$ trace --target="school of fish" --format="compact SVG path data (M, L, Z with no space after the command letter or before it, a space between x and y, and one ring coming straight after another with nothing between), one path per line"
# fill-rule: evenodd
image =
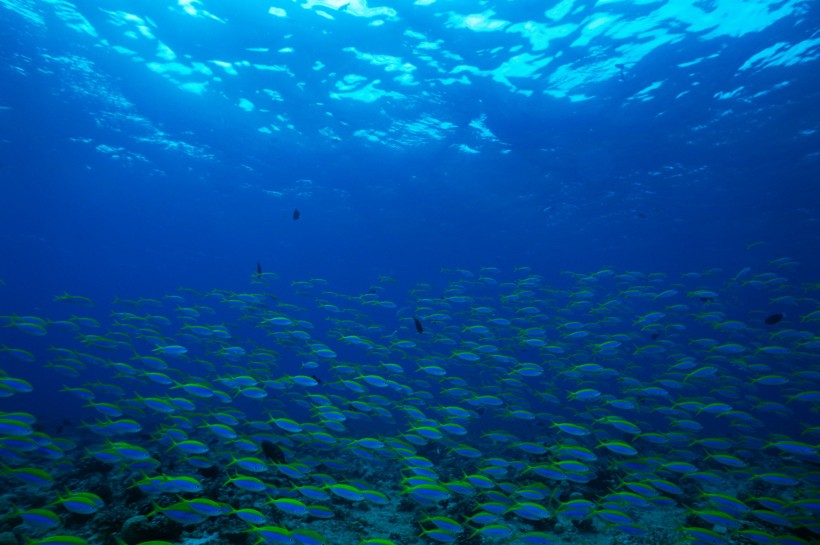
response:
M555 287L529 267L442 270L439 285L423 284L401 291L396 280L382 276L363 294L340 294L323 278L288 283L259 267L244 291L183 289L159 298L119 299L107 304L69 293L54 297L66 316L1 315L0 380L0 532L29 545L216 543L288 545L409 545L431 543L539 545L600 542L788 545L820 541L820 284L792 284L787 275L800 265L787 257L770 261L766 271L732 275L718 269L675 276L605 268L588 274L566 273ZM81 424L54 427L54 415L16 410L16 399L38 396L82 410ZM32 370L59 387L35 388Z

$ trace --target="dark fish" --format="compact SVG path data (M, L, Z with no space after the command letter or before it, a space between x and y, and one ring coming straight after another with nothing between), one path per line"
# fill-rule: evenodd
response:
M257 275L261 277L262 271L261 263L258 260L257 265Z
M260 445L264 455L268 459L276 463L286 463L286 458L284 453L280 447L274 443L267 440L263 440Z
M775 313L765 318L764 322L769 325L773 325L778 323L784 318L784 314L782 313Z
M322 383L322 382L315 374L310 377L317 381L317 383L321 385Z
M420 334L423 333L424 329L422 324L418 318L417 317L413 317L415 327L416 331Z
M292 214L293 220L299 220L301 214L298 208L294 208L293 215Z

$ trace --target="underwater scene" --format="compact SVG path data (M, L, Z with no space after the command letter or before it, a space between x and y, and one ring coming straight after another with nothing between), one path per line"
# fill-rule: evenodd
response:
M814 0L0 0L0 545L800 545L820 543L820 7Z

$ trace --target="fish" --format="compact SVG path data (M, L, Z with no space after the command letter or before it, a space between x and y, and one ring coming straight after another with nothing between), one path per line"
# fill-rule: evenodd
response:
M775 313L768 316L764 319L765 324L770 325L774 325L780 322L785 316L783 313Z
M62 295L55 296L53 299L55 301L59 301L80 306L91 307L95 306L95 302L91 299L87 297L76 295L68 294L67 292Z
M262 275L262 271L261 262L259 261L257 261L257 276L261 276Z
M299 220L301 215L301 214L298 208L294 208L292 216L294 221Z
M280 464L286 463L286 458L284 453L280 447L274 443L268 440L264 440L259 444L265 457L274 462Z
M0 344L0 378L0 398L50 391L12 376L23 362L39 361L46 351L28 337L46 331L52 343L43 372L90 374L81 386L63 386L54 396L76 398L82 435L63 422L62 437L47 437L59 421L52 415L40 423L34 414L0 411L0 476L22 502L34 486L47 509L16 514L38 533L62 523L62 510L75 518L122 505L122 493L102 500L85 492L65 491L67 468L81 459L116 470L106 473L112 490L123 484L157 500L152 513L191 527L219 516L234 515L263 541L323 545L321 518L343 527L357 501L379 506L388 517L398 502L417 504L406 511L428 539L450 544L476 537L502 538L516 545L547 545L550 536L526 529L554 517L571 521L596 516L596 532L639 534L653 522L652 508L681 507L670 523L677 531L712 545L727 542L740 530L715 535L694 525L746 526L754 519L774 525L815 528L817 505L810 466L817 460L819 427L811 409L820 399L817 365L820 285L788 285L772 272L751 277L751 288L769 291L768 308L733 308L738 298L719 295L712 272L674 279L662 273L602 271L575 275L575 288L553 288L529 267L507 273L483 267L480 277L467 270L442 271L451 278L440 294L436 284L416 284L407 303L387 324L387 276L365 294L334 293L325 279L295 281L275 297L265 291L185 290L157 299L117 300L109 317L98 307L78 307L98 317L72 316L65 328L45 317L0 316L3 343L33 347L35 354ZM803 331L775 328L767 340L760 337L767 313L789 305L806 324ZM753 476L759 497L714 492L740 471ZM288 529L268 525L270 513L257 510L267 494L276 517L289 516ZM367 545L396 545L373 532L350 540ZM409 316L420 335L426 322L437 325L422 342L410 340ZM610 474L621 484L597 491L593 480ZM247 335L238 320L263 328L260 337ZM60 537L41 545L80 545ZM736 394L750 384L757 392L754 398ZM466 469L459 474L441 469L457 462ZM471 495L482 501L469 510L462 507ZM750 312L758 326L735 319ZM169 494L202 495L174 502ZM726 421L740 433L724 435ZM557 484L573 496L552 494ZM748 540L765 543L747 529ZM403 297L390 287L392 300Z

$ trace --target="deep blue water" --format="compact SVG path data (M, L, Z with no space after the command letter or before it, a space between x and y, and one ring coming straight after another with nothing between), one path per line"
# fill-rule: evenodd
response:
M788 404L800 417L781 418L767 431L816 445L817 405L788 399L817 387L817 326L820 232L820 20L816 4L807 0L735 0L651 2L396 2L382 6L324 0L304 2L0 0L0 317L0 345L32 351L38 361L24 364L1 352L0 370L33 383L35 392L0 398L2 411L31 411L51 434L65 416L75 423L93 421L83 403L58 389L103 381L137 392L130 380L92 362L78 378L47 370L56 346L82 351L82 335L50 325L46 337L20 332L18 315L61 321L85 315L101 321L100 335L117 331L129 341L102 357L127 362L156 348L155 337L123 331L122 312L166 315L173 325L156 327L168 344L184 344L190 351L176 369L183 377L210 380L236 371L235 362L219 360L213 343L186 334L179 305L213 307L214 315L197 323L229 324L234 341L255 349L282 349L275 377L296 375L314 351L277 337L259 324L284 302L300 308L282 313L313 323L312 335L365 375L392 356L406 363L407 385L433 394L428 406L457 402L442 393L448 387L413 367L442 357L475 395L497 388L504 366L471 367L451 354L473 338L462 328L482 323L481 312L451 303L452 327L428 318L458 290L517 322L486 337L517 361L543 363L550 377L531 378L532 391L504 390L504 409L487 408L471 437L500 428L542 442L560 418L592 424L604 408L557 407L539 395L596 387L605 395L627 395L629 381L682 380L668 368L685 355L717 366L721 380L696 391L688 381L670 406L691 398L732 403L751 414L765 401ZM563 377L562 371L599 356L595 344L629 337L628 349L609 360L621 380ZM747 433L710 414L701 416L710 433L736 436L733 453L770 470L778 470ZM665 356L632 353L654 340L639 317L663 309ZM364 352L339 340L355 333L383 348L405 336L419 346L397 353ZM562 357L523 343L526 328L548 324L548 340L565 348ZM691 342L705 337L746 347L744 365ZM666 429L665 403L650 398L641 419L653 429ZM802 332L803 337L775 338L761 320L780 311L787 316L780 328ZM387 420L372 419L349 436L388 436L396 428ZM240 309L215 293L259 293L266 301ZM574 345L563 324L575 320L586 323L593 336ZM785 389L760 390L755 380L769 373L791 378ZM323 366L314 372L324 386L345 378L340 370ZM746 325L739 333L703 317L711 311ZM507 412L525 406L538 414L537 424L520 423ZM91 298L92 308L53 299L64 292ZM324 303L341 306L343 317L364 329L333 321ZM361 297L373 288L389 308L363 305ZM760 355L759 348L772 344L788 347L790 356ZM594 310L578 305L578 293L591 285ZM303 406L291 406L293 419L306 422L316 415ZM427 332L417 338L408 319L421 314ZM162 395L166 388L142 382L140 395ZM537 292L509 299L537 275ZM325 279L304 295L294 282ZM237 397L235 405L254 413L257 402ZM717 302L691 295L697 290L716 290ZM214 360L213 376L197 366L196 359ZM661 291L676 290L667 303L688 305L670 312ZM518 312L528 302L540 307L534 317ZM818 489L816 479L801 474L809 494ZM258 263L277 280L255 277ZM161 300L157 307L116 301ZM273 378L244 361L259 378ZM402 392L387 396L401 406ZM341 387L339 398L356 397Z
M469 6L392 6L395 16L360 17L326 7L288 6L285 19L234 2L193 3L194 17L172 2L135 7L127 2L101 7L92 2L8 2L3 2L3 279L22 286L13 308L41 303L56 291L116 293L169 290L178 286L212 287L242 278L260 258L268 269L293 278L332 276L346 285L366 284L372 276L389 272L409 281L426 280L441 267L530 265L544 275L563 270L588 271L603 264L676 274L716 266L732 270L788 255L816 271L818 142L817 19L808 2L747 2L759 13L755 19L719 18L732 2L671 6L577 3L560 23L577 27L542 50L526 53L528 41L517 31L475 32L458 26L456 14L467 15ZM331 97L349 73L381 82L382 91L399 93L369 102ZM549 20L534 4L509 2L485 7L508 26L528 19L550 29ZM529 76L495 82L492 71L516 58L512 53L555 59ZM364 54L390 55L414 66L412 86L392 81L398 69L358 59L346 47ZM573 45L590 19L617 16L624 30L605 26L587 47ZM441 83L461 65L488 72L469 76L466 83ZM705 9L716 17L712 30L685 32ZM439 49L419 49L408 31L422 34ZM199 65L212 73L169 76L169 69L190 70ZM675 41L643 51L651 35ZM776 50L741 70L748 59L775 46ZM469 125L478 119L493 134L491 139ZM158 58L160 43L174 52L175 60ZM199 93L178 88L192 81L206 85ZM304 213L298 225L289 218L294 206ZM254 69L251 64L281 67L288 72ZM213 62L229 63L237 75L228 74ZM253 112L238 107L241 100L254 102ZM587 96L578 102L552 95ZM282 98L272 102L264 88ZM374 142L362 135L381 132ZM763 240L753 252L744 246ZM640 95L655 81L661 86Z

